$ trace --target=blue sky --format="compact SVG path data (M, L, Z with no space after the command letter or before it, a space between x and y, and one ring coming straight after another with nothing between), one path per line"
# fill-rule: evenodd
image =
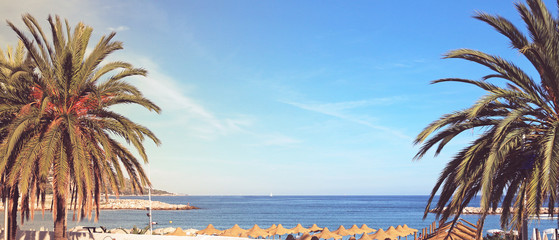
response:
M117 110L152 129L164 143L158 147L147 141L153 187L179 193L200 195L323 194L429 194L440 171L451 156L472 139L473 134L465 134L451 143L439 157L433 158L431 154L420 161L411 161L418 148L412 145L414 137L428 124L442 115L471 105L482 92L470 86L450 83L431 85L430 81L445 77L479 78L490 71L472 63L441 58L446 51L459 48L471 48L506 57L531 72L531 68L519 54L511 50L506 39L487 25L470 17L478 10L501 15L523 27L512 1L293 1L206 1L37 1L1 1L0 15L22 27L21 14L29 12L47 29L47 14L56 14L68 19L72 27L80 20L94 28L91 47L104 35L116 30L116 39L124 42L125 49L112 55L111 60L124 60L149 71L149 77L129 79L164 110L160 115L128 105ZM5 24L0 29L0 47L15 43L15 35ZM547 6L555 14L557 7L553 1L546 1Z

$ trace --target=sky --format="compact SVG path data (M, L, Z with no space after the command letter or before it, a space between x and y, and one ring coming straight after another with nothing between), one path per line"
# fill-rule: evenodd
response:
M163 109L157 114L135 106L122 106L116 110L153 131L162 142L161 146L145 141L150 163L146 166L154 188L181 194L202 195L366 195L429 195L440 172L451 157L475 137L474 133L460 135L436 158L432 152L419 161L412 161L419 147L413 145L414 138L428 124L445 114L468 107L484 93L472 86L457 83L429 84L433 80L451 77L479 79L491 71L464 60L442 59L443 54L453 49L470 48L505 57L533 74L533 69L510 45L506 39L486 24L471 17L478 11L504 16L522 28L521 19L514 7L514 1L449 1L445 0L419 1L408 0L330 1L193 0L189 1L81 0L57 1L45 0L0 1L0 16L23 28L21 14L29 13L36 17L44 29L48 29L47 16L51 14L67 19L72 27L80 21L94 28L90 44L92 48L103 35L116 31L115 39L124 43L124 49L112 54L109 60L121 60L148 70L148 77L127 79ZM0 48L16 44L15 33L5 24L0 24ZM557 12L556 2L545 1L552 14Z

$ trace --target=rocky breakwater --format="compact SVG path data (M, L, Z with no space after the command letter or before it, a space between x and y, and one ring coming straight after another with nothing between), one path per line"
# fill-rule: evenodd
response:
M109 200L102 199L100 203L100 209L105 210L146 210L150 205L149 200L131 199L107 199ZM158 201L152 201L151 204L152 210L186 210L199 209L198 207L192 206L189 204L171 204ZM45 210L51 210L51 204L45 204ZM0 211L3 211L3 205L0 205ZM41 210L41 207L36 207L36 210ZM70 205L68 205L68 209L72 209ZM49 198L46 202L48 203L50 200Z
M482 213L482 209L479 207L465 207L462 212L462 214L480 214ZM489 214L493 215L497 214L501 214L503 210L501 209L503 208L498 208L494 210L491 209L488 213ZM540 213L541 214L550 214L550 212L548 208L541 208ZM559 212L559 208L555 208L554 210L554 214L558 214ZM429 210L430 213L433 213L438 212L434 209ZM511 212L515 210L513 209L511 209Z
M102 200L100 204L100 209L109 210L117 210L121 209L136 210L146 210L150 205L149 200L131 199L109 199L108 201ZM189 204L183 205L185 204L171 204L158 201L151 201L151 206L152 210L185 210L200 209L196 207Z

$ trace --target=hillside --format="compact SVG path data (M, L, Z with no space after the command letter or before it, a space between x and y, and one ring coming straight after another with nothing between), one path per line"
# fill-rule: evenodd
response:
M134 191L132 191L132 186L129 179L126 179L125 187L121 189L120 194L121 195L139 195L139 193L134 193ZM177 195L175 194L164 190L156 189L152 189L152 195ZM144 188L143 191L144 191L144 195L147 195L148 193L148 188Z
M125 185L121 190L119 195L140 195L140 193L135 193L132 189L129 179L125 179ZM156 189L152 189L152 195L177 195L174 193L168 192L164 190ZM51 187L48 183L46 189L46 194L48 195L52 195L52 189ZM148 189L147 186L144 190L143 195L148 195ZM114 195L114 192L109 194Z

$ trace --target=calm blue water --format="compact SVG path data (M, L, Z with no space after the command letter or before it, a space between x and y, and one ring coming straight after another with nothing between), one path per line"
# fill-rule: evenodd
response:
M202 208L198 210L178 211L153 211L153 221L157 222L156 228L169 227L174 227L202 229L211 223L218 229L227 229L236 224L245 229L257 224L265 229L273 224L281 224L288 228L293 228L298 222L307 228L313 224L334 230L343 225L348 228L355 224L359 225L366 224L373 229L381 228L385 229L389 226L408 224L409 227L419 229L426 227L435 220L434 215L430 214L426 220L422 219L424 209L428 196L276 196L272 197L266 196L153 196L153 200L176 204L189 204ZM105 226L109 228L123 227L130 228L135 225L142 228L148 224L147 212L142 210L107 210L101 211L99 223L85 220L78 223L69 221L69 228L76 225L87 226ZM43 219L38 211L35 220L24 224L21 229L38 229L41 225L52 230L52 217L48 212ZM552 228L558 226L556 220L543 220L539 222L531 221L531 227L536 227L542 229ZM498 216L488 216L485 225L484 230L499 228ZM478 215L463 215L464 219L474 223L478 220ZM147 197L130 197L144 199Z

